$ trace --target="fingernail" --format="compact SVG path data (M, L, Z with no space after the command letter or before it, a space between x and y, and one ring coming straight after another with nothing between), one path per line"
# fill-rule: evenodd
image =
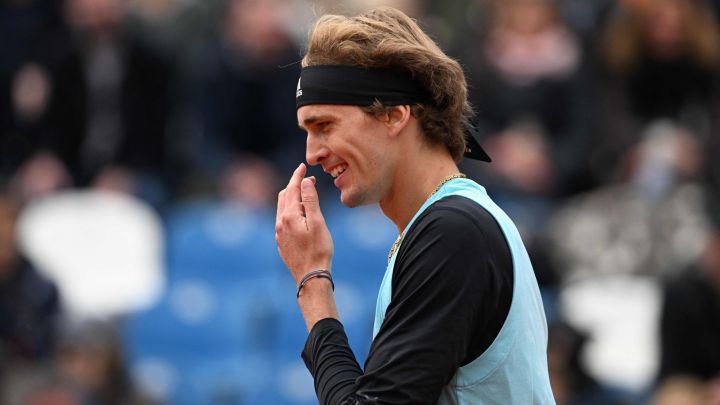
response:
M310 178L304 178L301 183L301 187L305 188L306 189L310 189L312 186L312 180L308 179Z

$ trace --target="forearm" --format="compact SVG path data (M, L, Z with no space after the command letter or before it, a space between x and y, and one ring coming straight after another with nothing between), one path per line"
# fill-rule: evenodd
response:
M299 292L298 305L304 318L308 332L310 332L315 324L322 319L329 318L340 320L336 306L332 287L330 281L324 278L315 278L307 281Z

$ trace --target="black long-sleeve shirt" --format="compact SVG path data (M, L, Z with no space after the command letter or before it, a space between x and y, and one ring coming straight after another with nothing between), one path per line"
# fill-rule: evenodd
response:
M473 361L489 347L499 332L508 314L512 298L513 281L512 258L502 231L492 216L478 204L462 196L450 196L437 201L421 214L405 235L393 269L391 302L387 309L384 321L372 344L363 372L350 349L342 324L333 318L324 319L316 323L309 334L302 356L315 381L315 387L321 404L436 404L442 390L459 368Z

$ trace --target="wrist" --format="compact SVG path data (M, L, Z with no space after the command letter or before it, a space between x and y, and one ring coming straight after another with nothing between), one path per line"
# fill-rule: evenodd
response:
M327 278L317 277L306 281L303 287L300 291L299 297L306 296L309 294L313 294L320 293L324 294L332 295L334 291L333 285L331 280Z
M334 283L330 271L323 269L319 269L308 272L302 277L298 283L297 288L297 297L299 298L302 291L305 285L316 279L324 279L329 281L332 290L334 291Z

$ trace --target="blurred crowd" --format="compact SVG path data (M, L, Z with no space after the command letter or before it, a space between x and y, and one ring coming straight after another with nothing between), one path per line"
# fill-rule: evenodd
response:
M168 374L138 364L139 345L156 338L163 350L184 339L142 329L132 320L167 303L191 325L225 298L224 293L209 296L197 280L230 293L232 320L267 327L274 316L252 303L265 298L283 307L273 295L293 295L271 239L247 250L271 261L264 273L232 273L247 265L243 255L228 263L196 239L191 220L199 217L216 247L263 241L272 219L276 193L304 154L304 135L297 126L293 97L306 33L315 18L325 12L351 13L390 4L411 14L465 68L476 125L493 163L462 162L461 169L481 184L517 223L528 247L543 294L550 329L549 362L554 393L559 405L614 404L720 404L720 159L720 1L716 0L345 0L0 0L0 404L107 404L184 403L171 392ZM187 403L312 403L312 395L270 399L233 393L234 380L225 374L221 391ZM304 332L300 325L297 339L276 343L292 347L268 349L251 329L245 344L257 344L258 350L237 348L237 363L252 364L257 377L266 369L257 365L257 353L286 350L299 357ZM347 294L347 314L364 301L373 301L383 260L372 272L358 265L348 277L363 287ZM337 194L326 175L311 170L318 178L322 201L340 218L349 214L336 206ZM346 227L372 234L357 242L380 253L389 245L378 244L366 213ZM134 263L126 275L119 264L132 255L149 259L147 269ZM136 251L131 241L157 249ZM121 197L108 204L93 196ZM243 277L264 281L249 288ZM201 368L202 356L187 365Z

